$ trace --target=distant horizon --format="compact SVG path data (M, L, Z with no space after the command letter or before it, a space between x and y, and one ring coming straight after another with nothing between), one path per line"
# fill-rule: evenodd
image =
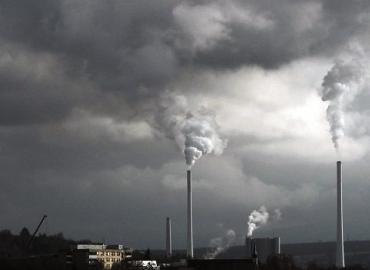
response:
M84 239L80 239L71 237L66 237L63 232L58 232L56 233L46 234L46 236L52 236L60 234L63 234L65 240L70 240L76 242L75 244L84 244L83 241L91 241L87 244L95 245L99 245L103 244L108 245L116 245L121 244L126 247L133 248L132 246L125 245L125 243L123 242L112 241L106 242L94 241L88 238ZM297 242L285 242L280 237L281 245L300 244L304 244L327 243L336 243L336 240L319 240L315 241ZM146 247L134 248L137 250L144 251L148 249L160 251L165 251L165 245L162 247ZM349 242L370 242L370 238L368 239L344 239L344 243ZM211 246L194 246L194 249L203 249L216 248ZM245 245L242 243L236 243L224 249L227 249L233 247L241 247ZM250 237L253 238L269 238L271 239L280 236L266 236L260 235L256 237ZM182 248L173 248L174 251L182 251L186 252L186 247ZM19 233L13 234L15 233L8 229L0 229L0 233L2 231L8 230L14 235L19 235ZM35 236L38 236L46 233L39 233ZM33 232L28 229L31 234Z

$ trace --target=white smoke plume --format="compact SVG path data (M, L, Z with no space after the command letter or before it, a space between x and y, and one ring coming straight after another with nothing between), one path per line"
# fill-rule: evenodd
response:
M253 210L250 215L249 214L247 225L248 223L248 229L247 236L250 237L253 235L254 230L258 229L261 225L263 225L267 223L269 218L269 214L267 211L265 206L261 206L258 210Z
M280 209L274 209L273 212L272 218L274 221L278 221L282 219L282 213Z
M215 249L211 252L207 253L204 257L206 259L213 259L217 257L217 255L218 255L226 249L230 247L234 242L236 237L236 234L234 230L230 229L226 231L224 236L211 239L209 246Z
M339 151L340 140L344 135L344 129L345 125L344 118L344 111L346 107L356 96L362 89L365 81L364 66L361 60L357 57L347 60L342 60L337 62L329 71L324 78L322 84L321 99L329 103L327 109L327 119L329 123L331 136L335 149Z
M173 94L174 93L166 92L161 96L160 103L161 110L159 122L161 126L170 137L174 139L179 147L183 152L185 156L185 161L189 168L193 166L196 160L207 154L212 153L218 155L222 154L223 151L227 144L227 142L220 137L218 133L218 126L215 119L215 115L207 109L203 107L194 111L190 111L187 100L185 96Z

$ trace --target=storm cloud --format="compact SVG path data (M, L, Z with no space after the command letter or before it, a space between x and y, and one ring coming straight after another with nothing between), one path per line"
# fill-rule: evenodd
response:
M230 228L236 233L235 243L241 242L246 233L244 216L263 204L269 209L281 208L285 216L281 222L268 224L255 233L263 235L275 232L284 242L334 239L333 212L335 200L334 169L336 156L331 144L325 108L318 93L324 77L338 59L350 53L353 47L360 48L366 58L369 54L370 1L299 0L261 1L196 1L42 0L32 3L26 0L1 0L0 5L0 210L3 214L1 229L8 228L17 232L24 226L33 227L44 213L48 214L47 232L63 231L70 238L89 238L96 241L118 242L140 248L163 246L165 216L172 216L175 248L185 247L185 174L182 155L161 125L160 97L164 92L184 96L188 101L188 111L211 110L221 136L229 142L222 156L205 156L194 168L194 221L196 246L204 246ZM346 135L341 141L344 169L344 208L348 231L355 238L364 239L369 232L369 222L357 209L369 201L366 191L370 190L368 165L370 138L369 85L366 81L364 89L346 110ZM309 234L302 234L308 224L313 229Z

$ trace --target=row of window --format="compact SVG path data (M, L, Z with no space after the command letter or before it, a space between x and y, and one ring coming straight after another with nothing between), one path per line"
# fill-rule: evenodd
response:
M107 258L103 261L108 262L114 262L112 263L116 262L120 262L122 260L118 259L112 258L113 259Z
M97 252L97 255L104 256L121 256L121 252Z

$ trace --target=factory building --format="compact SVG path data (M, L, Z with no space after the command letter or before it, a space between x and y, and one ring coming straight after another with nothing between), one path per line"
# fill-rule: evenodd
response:
M233 260L225 259L192 259L187 261L187 268L182 268L180 269L199 270L257 270L258 268L258 264L256 260L254 259L231 259Z
M246 240L246 250L247 258L252 258L255 252L257 253L258 258L259 262L264 263L265 263L268 257L272 255L275 255L280 254L280 239L279 237L273 238L253 238L247 237Z
M120 264L122 260L132 258L132 249L127 248L122 245L116 245L94 244L78 244L75 249L74 253L83 253L87 254L88 258L88 265L94 265L98 263L102 263L105 269L111 269L114 264Z

